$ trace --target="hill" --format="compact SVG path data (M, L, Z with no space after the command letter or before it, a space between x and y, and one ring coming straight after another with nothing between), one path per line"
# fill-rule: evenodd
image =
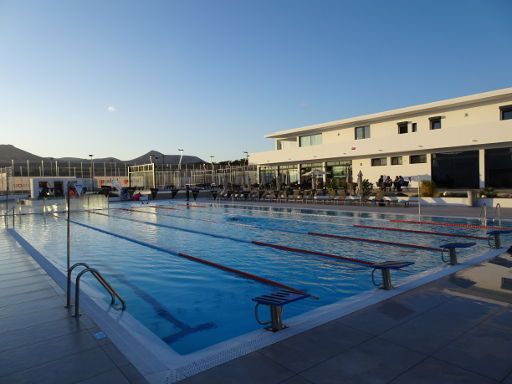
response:
M0 144L0 167L9 166L13 159L16 164L24 163L28 160L31 162L39 162L42 160L56 160L60 162L66 162L77 163L90 161L90 158L65 157L61 158L41 157L20 149L12 145L6 144ZM94 163L111 162L133 164L149 164L151 157L155 163L178 164L179 162L180 155L165 155L157 151L153 150L131 160L121 160L113 157L99 158L93 158ZM203 160L196 156L183 155L182 164L203 163Z

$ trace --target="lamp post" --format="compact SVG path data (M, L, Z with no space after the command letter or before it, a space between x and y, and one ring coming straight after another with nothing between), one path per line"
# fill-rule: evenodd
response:
M183 151L185 151L181 148L178 148L178 150L180 153L179 163L178 166L178 170L181 170L181 166L183 155Z
M94 178L93 157L94 156L93 154L89 154L91 166L90 164L90 169L91 187L91 191L95 192L94 191L94 182L93 178Z
M11 173L13 185L13 189L12 190L15 195L15 187L14 178L15 174L14 159L12 159L11 162Z

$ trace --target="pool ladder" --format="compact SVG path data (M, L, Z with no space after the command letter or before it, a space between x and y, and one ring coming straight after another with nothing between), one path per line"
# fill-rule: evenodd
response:
M501 207L500 203L497 203L495 207L495 219L494 217L493 221L497 219L499 227L500 225L501 227Z
M481 225L487 226L487 207L485 203L481 206L480 217Z
M124 311L126 308L126 304L124 300L115 289L111 286L97 269L90 267L87 263L79 262L70 267L67 274L67 308L71 307L71 277L73 270L79 267L84 267L84 269L78 273L75 282L75 306L74 315L77 319L80 315L79 307L80 291L80 279L84 274L89 273L98 281L109 294L111 298L111 302L110 304L114 309ZM116 298L120 304L116 306Z
M492 220L493 222L498 221L498 225L501 226L501 207L500 203L497 203L494 210L494 217ZM483 225L487 226L488 215L487 214L487 207L485 203L482 206L480 214L480 220L482 224Z

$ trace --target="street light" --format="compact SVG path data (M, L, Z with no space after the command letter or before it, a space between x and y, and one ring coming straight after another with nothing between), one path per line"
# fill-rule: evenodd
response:
M179 160L178 169L181 170L181 166L183 155L183 151L185 151L181 148L178 148L179 153L180 151L180 156Z
M91 164L90 169L91 187L91 189L94 193L94 182L93 180L94 176L93 171L94 173L93 162L93 154L89 154Z

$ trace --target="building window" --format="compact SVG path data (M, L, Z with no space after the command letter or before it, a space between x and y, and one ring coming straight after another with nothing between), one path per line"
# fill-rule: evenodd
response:
M322 134L314 134L316 135L300 136L299 139L299 146L302 147L317 145L322 144Z
M427 157L424 153L423 155L411 155L409 160L410 164L426 163L427 161Z
M402 123L398 123L398 133L400 134L404 134L408 133L408 123L406 122L400 122Z
M430 129L432 130L441 129L441 117L432 117L428 120L430 120Z
M360 127L356 127L355 130L355 139L357 140L370 138L370 126L362 126Z
M433 153L431 166L432 174L432 179L439 188L479 188L479 151L466 151L464 152L440 153Z
M391 165L402 165L402 156L397 156L395 157L391 157Z
M417 123L412 123L412 127L411 131L413 132L417 132Z
M488 149L485 150L485 186L495 188L505 188L509 189L512 188L512 147L506 147L508 148Z
M500 110L501 120L508 120L512 119L512 105L507 105L509 106L504 106L500 107Z
M279 140L277 140L276 143L277 150L281 150L282 148L282 142Z
M386 166L387 164L387 158L383 157L384 158L375 158L371 159L371 165L374 166Z

